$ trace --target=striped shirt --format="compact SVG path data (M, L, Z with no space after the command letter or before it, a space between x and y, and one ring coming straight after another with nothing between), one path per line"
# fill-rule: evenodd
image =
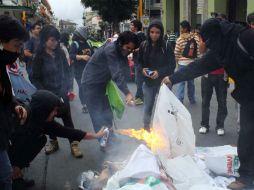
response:
M187 65L192 62L194 61L194 59L183 57L182 54L188 41L189 40L193 38L194 38L197 44L197 54L198 58L200 56L199 45L199 39L198 35L196 35L189 33L182 33L178 39L177 38L174 54L175 52L175 57L179 65Z

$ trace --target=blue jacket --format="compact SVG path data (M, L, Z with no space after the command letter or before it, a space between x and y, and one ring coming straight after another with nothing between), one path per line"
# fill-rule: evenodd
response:
M127 58L122 55L120 51L120 46L119 48L115 41L114 43L110 43L101 47L96 51L88 62L83 72L81 82L87 84L87 85L98 84L105 84L112 79L114 81L115 81L120 90L126 95L130 92L127 86L127 85L123 72L123 70L127 63Z

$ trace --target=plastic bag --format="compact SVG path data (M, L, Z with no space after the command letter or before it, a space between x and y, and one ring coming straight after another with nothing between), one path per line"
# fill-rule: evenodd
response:
M152 190L152 188L147 185L143 184L135 183L137 184L132 184L126 185L119 189L117 190Z
M80 182L79 189L84 190L88 189L90 185L91 182L95 176L94 172L90 170L87 171L82 173L81 176Z
M191 116L187 109L184 106L169 89L165 84L161 86L156 104L155 112L153 119L153 129L160 131L167 140L168 144L167 146L170 151L170 157L175 157L181 155L187 155L185 154L193 155L195 147L195 137L192 125L192 121ZM165 149L165 153L167 154L168 150Z
M128 179L128 178L132 178L141 179L151 176L158 178L160 177L160 172L157 160L153 153L145 146L144 145L140 145L135 151L132 155L128 163L125 168L118 173L117 177L120 184L125 184Z
M204 171L198 168L198 167L190 156L180 156L173 159L169 159L164 162L163 164L166 169L167 174L172 177L174 185L175 186L177 190L187 190L194 185L201 184L209 184L210 182L210 178L208 178Z
M217 175L224 176L230 176L239 177L239 175L238 170L240 166L240 162L238 156L234 155L224 155L226 156L212 157L206 157L205 160L206 165L208 169L209 169Z
M111 80L107 83L106 90L106 94L108 97L108 98L112 111L114 111L117 117L117 118L121 119L123 115L125 109L125 105L120 95L117 87L115 83Z
M209 185L196 185L192 187L188 190L225 190L225 188L214 187Z

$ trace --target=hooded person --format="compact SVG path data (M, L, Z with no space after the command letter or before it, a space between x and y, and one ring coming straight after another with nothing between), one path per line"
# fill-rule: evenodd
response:
M254 81L254 30L240 25L216 19L208 19L202 26L200 34L202 39L201 40L208 49L207 53L201 58L197 60L181 71L179 71L170 76L164 78L162 82L171 85L197 77L208 73L212 71L223 67L227 73L235 82L235 88L232 94L233 98L241 105L240 111L241 119L240 123L241 127L238 140L238 153L240 164L239 172L240 176L237 181L229 185L228 188L233 189L242 189L251 186L254 179L254 143L253 139L254 133Z
M82 112L84 113L88 113L84 98L83 87L82 89L81 81L82 73L86 65L93 53L94 52L92 47L89 43L88 41L88 37L87 28L83 27L80 27L75 30L73 34L72 43L70 47L70 52L71 66L74 72L74 76L79 88L79 96L82 106Z
M162 79L169 73L172 74L175 68L175 58L174 53L171 47L166 45L166 41L163 38L164 35L163 32L164 31L162 23L159 21L153 21L148 28L147 35L147 39L140 45L139 52L139 62L142 68L142 73L144 76L144 82L143 86L144 96L144 127L146 130L150 130L150 122L156 94L158 93Z
M84 96L87 107L92 121L95 132L99 131L103 125L112 128L113 115L106 92L107 85L111 80L115 81L119 89L123 92L126 97L126 103L131 105L134 99L127 85L126 80L124 76L123 70L127 65L127 56L135 49L139 47L137 36L133 33L129 31L126 31L122 33L121 32L116 42L106 44L98 49L97 50L88 62L83 72L81 82L83 86L84 92ZM101 145L102 151L106 147Z
M58 110L64 105L63 100L51 92L46 90L38 90L32 97L31 103L27 109L29 110L29 116L27 121L24 127L17 125L14 133L11 138L12 143L8 152L14 171L18 183L21 184L20 179L23 175L21 169L28 167L31 162L37 155L45 145L47 140L46 135L53 135L59 137L72 139L76 141L95 139L102 137L104 134L104 129L101 130L96 134L83 131L62 126L59 122L54 121L54 117L58 114ZM15 186L16 181L14 181Z

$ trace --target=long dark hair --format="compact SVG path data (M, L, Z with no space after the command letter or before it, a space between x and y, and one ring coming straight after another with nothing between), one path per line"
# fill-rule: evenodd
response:
M160 29L160 36L158 40L155 44L155 53L159 53L160 52L165 53L166 51L166 44L164 38L163 40L164 32L163 26L161 22L157 20L155 20L149 25L147 33L147 40L142 43L144 44L143 46L145 58L146 59L145 62L149 62L149 60L152 48L152 41L150 37L150 31L152 27L154 27Z
M46 25L48 26L44 26L40 33L40 42L37 49L36 56L44 56L46 52L46 49L45 44L50 37L54 37L58 42L58 44L55 50L54 51L56 57L61 56L61 54L62 50L61 50L59 41L60 39L60 33L55 27L51 25Z

